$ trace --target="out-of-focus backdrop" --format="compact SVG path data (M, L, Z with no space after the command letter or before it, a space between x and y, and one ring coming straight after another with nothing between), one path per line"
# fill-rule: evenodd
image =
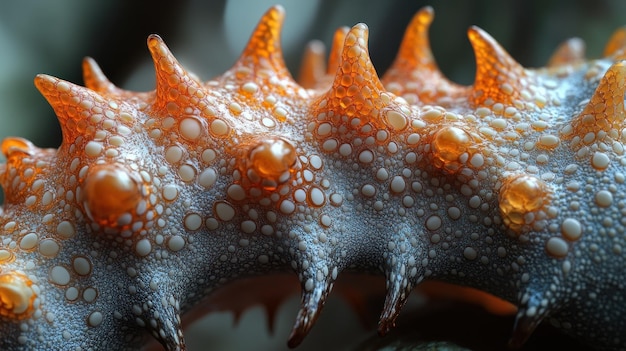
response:
M278 0L167 1L155 0L148 2L131 1L25 0L0 4L0 139L9 136L25 137L41 147L58 147L61 140L60 129L51 109L33 86L33 77L40 72L81 84L81 59L87 55L96 59L107 76L118 86L132 90L151 90L154 86L152 65L145 42L150 33L160 34L181 63L199 76L207 80L222 73L233 64L264 11ZM289 68L296 76L304 46L312 39L320 39L329 45L335 28L360 22L367 23L370 29L370 55L380 75L393 60L405 28L416 11L427 4L435 8L435 18L430 34L434 54L441 69L451 80L471 85L474 72L473 55L465 32L470 25L478 25L492 35L525 67L543 66L558 43L576 35L586 40L588 57L598 57L613 31L626 23L626 2L618 0L596 0L592 1L554 0L503 1L495 0L457 1L390 0L386 1L330 0L286 1L282 3L287 12L282 38L285 57ZM235 338L221 343L231 329L232 318L226 314L212 317L188 330L190 350L218 349L223 350L235 349L276 350L283 347L295 314L298 299L292 299L279 317L276 336L267 336L260 308L244 314ZM325 308L321 322L327 321L329 327L317 326L305 343L303 350L340 349L350 346L349 342L340 342L350 335L357 340L365 335L347 308L336 303L334 315ZM315 343L315 339L331 340L325 344ZM317 336L325 331L332 336Z

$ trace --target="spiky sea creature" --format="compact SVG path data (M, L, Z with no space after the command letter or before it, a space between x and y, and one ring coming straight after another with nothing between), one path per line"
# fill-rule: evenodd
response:
M428 46L427 29L434 15L428 7L419 12L410 25L394 65L380 80L368 56L366 25L337 30L326 74L316 53L310 53L300 86L292 79L283 62L278 38L284 11L277 5L264 15L237 64L214 80L202 82L182 67L157 35L147 38L156 71L156 91L144 93L125 91L110 83L91 58L84 61L85 88L44 74L37 77L34 83L54 109L64 132L59 150L40 149L21 138L8 138L0 146L7 159L0 178L6 197L0 223L2 242L0 249L0 348L15 350L138 349L146 330L169 350L185 349L180 316L192 310L203 298L244 277L293 270L302 284L302 303L289 344L295 347L312 327L338 275L345 271L385 274L388 292L378 328L383 334L390 329L413 287L428 279L475 287L512 303L518 307L512 342L519 345L545 320L598 349L626 349L625 225L626 191L624 100L626 74L624 30L617 31L600 60L584 61L573 43L563 45L545 69L529 70L518 64L487 34L475 26L468 31L478 64L474 85L467 87L448 82L436 67Z

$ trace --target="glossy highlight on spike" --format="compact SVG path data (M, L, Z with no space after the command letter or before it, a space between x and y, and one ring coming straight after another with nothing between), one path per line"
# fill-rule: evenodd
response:
M155 68L156 88L148 92L132 92L113 85L91 57L82 61L85 87L43 74L35 77L35 85L58 117L64 140L58 149L41 149L21 137L6 138L0 148L7 160L0 168L0 183L6 195L0 216L0 350L139 350L152 340L167 350L187 350L182 323L203 311L233 311L237 316L254 304L263 304L272 315L292 289L279 278L286 273L296 277L302 298L287 345L297 347L314 327L332 293L344 296L362 317L368 315L373 284L359 273L375 274L385 281L386 295L379 307L378 332L383 335L407 320L398 318L414 289L433 301L453 297L495 314L508 314L509 345L523 348L536 329L549 324L575 343L600 350L626 349L625 238L626 169L624 119L625 68L623 27L609 40L602 58L587 60L582 39L571 39L559 46L544 69L522 67L486 31L472 26L467 32L476 60L476 77L469 87L449 81L438 68L427 35L435 13L429 6L419 11L409 25L392 67L381 76L369 57L367 25L337 28L327 60L321 41L308 45L298 83L284 64L280 38L285 11L274 5L261 18L240 58L224 74L205 82L184 68L159 35L150 35L146 42ZM490 329L478 338L491 338Z

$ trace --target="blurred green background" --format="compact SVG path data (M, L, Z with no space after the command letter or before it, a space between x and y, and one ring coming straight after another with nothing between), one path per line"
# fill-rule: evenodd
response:
M261 15L274 1L235 0L231 1L129 1L27 0L18 2L1 2L0 11L0 139L9 136L25 137L41 147L58 147L61 139L59 127L51 109L33 86L32 80L37 73L45 73L81 84L81 59L87 55L95 58L109 78L120 87L133 90L152 90L154 85L152 66L145 42L148 34L160 34L183 65L204 79L219 75L234 63ZM519 62L528 67L542 66L559 43L575 35L586 40L588 57L598 57L612 32L626 23L626 1L614 0L577 1L555 0L502 1L494 0L470 1L442 1L392 0L385 1L323 0L298 1L286 0L282 2L287 12L283 33L283 45L288 66L296 73L305 43L317 38L329 45L334 31L339 26L365 22L370 28L370 52L375 66L381 75L394 58L405 28L416 11L428 4L435 8L435 19L430 32L433 51L441 70L451 79L464 84L471 84L474 72L473 55L465 32L470 25L478 25L497 39ZM298 304L295 298L278 320L277 336L266 337L262 310L257 309L243 316L242 325L234 341L225 341L232 321L228 315L208 318L207 325L191 328L190 350L204 350L212 343L216 350L241 349L246 339L252 350L274 350L283 348ZM302 350L316 350L322 347L315 339L331 338L323 347L333 349L344 347L332 338L362 338L363 334L348 310L340 306L325 309L321 322L331 323L326 327L317 326ZM331 336L319 336L325 329ZM257 331L253 339L250 329Z

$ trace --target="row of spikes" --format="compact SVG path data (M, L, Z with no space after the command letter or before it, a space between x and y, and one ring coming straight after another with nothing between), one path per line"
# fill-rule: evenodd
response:
M380 80L371 62L367 49L367 27L361 23L349 30L339 29L336 34L327 69L323 68L322 54L319 45L313 45L305 56L302 72L310 72L302 75L305 87L320 86L335 69L333 86L322 95L328 100L336 99L334 87L339 85L346 74L340 66L355 65L371 79L366 82L365 90L373 92L374 97L386 92L383 82L405 84L409 80L416 85L426 82L437 85L436 91L443 90L454 96L466 96L477 108L487 100L509 104L521 94L520 79L525 76L525 69L518 63L489 35L477 27L470 27L468 35L475 52L477 69L474 85L469 87L459 86L447 80L437 67L430 48L428 38L428 29L434 17L432 8L426 7L416 14L407 30L396 59L386 75ZM152 34L148 39L148 47L153 58L156 74L156 92L152 93L135 93L118 88L107 79L93 59L86 58L83 65L86 88L46 75L37 75L35 85L49 102L57 115L62 127L65 142L70 144L82 133L78 129L90 121L86 118L92 108L79 105L78 101L88 100L99 108L108 109L109 100L121 101L126 97L132 95L147 103L155 95L152 105L155 115L181 117L188 106L198 111L205 111L210 101L202 82L186 71L174 57L161 38ZM625 69L623 64L619 63L611 67L583 112L573 122L574 127L573 134L582 137L594 124L597 129L604 130L623 120L624 111L623 98L626 87L624 82ZM284 10L279 6L274 6L263 16L242 55L233 68L244 66L268 69L279 77L293 81L284 62L280 45L280 31L284 17ZM551 60L551 65L579 63L584 55L580 40L570 40L560 47ZM626 50L626 29L621 28L613 36L607 45L604 53L605 57L616 59L623 57ZM512 91L502 91L503 82L512 87ZM604 111L598 111L597 106L604 105L611 107ZM426 91L421 97L426 102L431 102ZM343 41L348 36L358 40ZM355 51L361 55L354 56Z

